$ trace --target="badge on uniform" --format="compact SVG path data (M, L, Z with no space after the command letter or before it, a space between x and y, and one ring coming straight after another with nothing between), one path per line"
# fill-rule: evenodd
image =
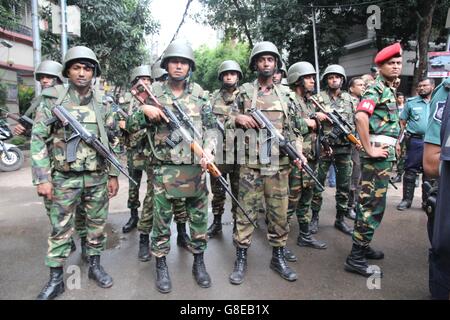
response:
M443 113L445 108L446 102L447 101L440 101L436 103L437 106L433 116L434 119L440 123L442 122Z

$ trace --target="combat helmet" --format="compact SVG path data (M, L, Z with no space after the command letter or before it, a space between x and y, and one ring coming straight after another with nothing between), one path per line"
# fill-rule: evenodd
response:
M305 61L301 61L294 64L289 68L287 75L287 81L289 85L292 85L299 80L300 77L313 74L317 74L315 69L311 63Z
M59 63L55 61L49 60L45 60L40 63L35 72L35 81L39 81L40 76L44 75L48 75L56 77L62 82L63 82L63 78L61 73L63 66Z
M95 64L95 68L96 68L94 77L97 77L101 75L101 68L98 60L95 54L91 49L84 46L76 46L69 49L66 53L64 58L63 69L62 73L64 77L67 77L67 71L71 61L76 60L88 60Z
M338 74L344 77L344 84L347 80L346 75L344 68L340 65L336 64L332 64L327 67L324 72L321 79L322 81L325 80L328 74Z
M237 72L239 76L239 80L242 80L243 76L243 74L239 64L236 61L232 60L226 60L221 63L218 70L218 77L219 81L222 81L222 74L227 71L235 71Z
M184 58L190 61L191 69L194 72L196 67L195 62L194 53L192 48L187 42L178 40L173 42L167 47L165 51L161 63L161 67L167 71L168 60L171 58L177 57Z
M267 41L256 43L252 50L249 60L249 66L252 71L255 71L255 61L256 57L260 55L265 53L274 55L277 59L277 68L281 69L282 67L282 60L278 50L275 45L271 42Z
M156 61L151 68L151 78L155 80L160 78L167 74L167 72L165 69L161 68L161 60Z
M148 77L153 78L151 74L150 66L148 65L143 65L133 68L130 74L130 82L133 83L136 79L138 77Z

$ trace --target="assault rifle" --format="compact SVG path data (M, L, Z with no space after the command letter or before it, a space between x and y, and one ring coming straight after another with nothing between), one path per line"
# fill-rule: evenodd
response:
M2 111L6 112L5 116L15 121L20 124L26 129L28 130L31 129L34 123L34 121L30 118L27 116L23 115L21 116L16 114L10 113L6 110L0 108Z

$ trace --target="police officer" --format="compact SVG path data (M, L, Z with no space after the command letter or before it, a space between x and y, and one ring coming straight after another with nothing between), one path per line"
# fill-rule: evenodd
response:
M317 162L320 155L320 142L317 133L321 118L325 122L326 116L322 113L315 114L315 108L309 98L313 94L315 87L315 80L316 72L313 66L308 62L302 61L294 64L288 69L287 81L294 93L298 111L297 115L305 120L308 126L308 130L303 136L302 149L307 158L309 166L316 172ZM296 215L299 225L299 234L297 240L297 245L319 249L327 249L326 243L318 240L313 237L309 229L310 217L308 217L308 213L312 198L315 184L314 180L308 175L294 166L291 171L289 178L289 196L288 217Z
M417 90L418 96L414 97L408 99L402 113L400 115L400 122L402 131L405 131L406 145L405 172L403 179L403 200L398 204L397 209L401 211L411 207L414 196L414 192L417 175L423 171L422 161L423 155L423 140L427 125L429 110L429 104L434 86L434 79L423 79L418 83ZM426 196L422 186L422 208L425 208ZM428 180L424 174L422 178L423 183ZM401 149L401 145L398 145L397 149Z
M48 126L44 123L52 117L51 109L57 105L62 105L89 131L98 135L105 146L109 145L108 132L117 130L112 113L104 109L100 98L92 85L92 81L102 73L96 56L92 50L79 45L68 50L64 58L63 75L69 78L69 86L61 92L54 88L48 88L41 93L43 101L37 111L32 133L31 148L33 182L37 187L38 194L52 201L50 212L50 220L52 224L52 231L48 239L49 246L45 263L50 269L50 279L37 298L42 299L51 299L64 292L63 266L70 252L70 241L74 228L74 214L78 206L86 213L87 235L87 253L89 257L89 278L95 280L100 287L107 288L113 286L113 278L108 275L100 264L100 255L106 245L106 234L104 230L108 213L109 199L117 194L119 186L117 177L118 171L109 167L105 160L88 145L81 140L76 149L76 160L68 163L66 138L69 133L58 123ZM47 141L51 141L51 147L47 146Z
M450 299L450 229L449 198L446 194L446 190L450 189L450 154L448 146L450 139L450 78L447 78L434 90L430 105L430 112L428 124L424 140L424 156L423 161L425 174L433 178L438 178L438 190L435 213L430 212L428 219L428 234L432 246L429 252L429 287L432 299L437 299L446 300Z
M270 268L277 272L284 280L293 281L297 280L297 274L288 266L284 255L289 229L287 214L288 200L285 196L288 192L289 160L286 156L280 156L278 148L272 148L272 155L267 164L261 161L268 154L261 154L256 145L252 145L253 138L245 148L250 156L250 150L256 150L257 157L256 161L249 161L250 157L246 159L245 164L240 165L239 201L243 206L252 221L256 220L261 200L264 199L266 205L267 237L273 250ZM273 76L277 68L281 68L281 57L275 45L267 40L256 44L252 50L248 65L252 70L257 72L257 79L252 83L244 83L240 89L240 98L238 108L228 119L225 127L230 129L241 128L248 134L257 132L249 129L259 129L257 122L247 114L249 110L256 108L264 112L278 130L290 139L294 137L293 128L303 129L292 114L289 108L289 98L290 92L278 85L273 83ZM233 271L228 279L233 284L240 284L244 281L247 265L247 251L251 244L254 227L239 210L236 215L235 227L233 235L233 241L236 248L236 259ZM279 162L271 161L275 157Z
M213 112L219 121L223 124L234 107L235 110L239 93L239 82L243 77L242 71L239 64L233 60L226 60L219 65L218 74L218 78L222 83L222 88L215 91L212 95L211 103ZM232 191L235 196L238 197L239 175L239 167L234 156L234 140L228 139L227 142L226 132L223 137L223 143L225 154L219 160L216 154L216 159L220 164L218 167L225 179L228 175L230 179ZM211 179L211 187L213 195L212 204L212 210L214 217L213 222L208 229L208 236L212 238L222 231L222 216L224 212L224 207L226 198L226 194L217 179ZM233 202L232 207L233 221L238 206ZM227 161L232 155L233 162L229 164ZM228 152L232 152L233 154L228 155Z
M394 81L400 76L402 67L401 48L400 44L396 43L381 50L375 57L375 62L378 66L379 74L374 85L369 86L364 93L356 111L356 128L364 149L361 153L361 190L356 211L357 215L352 239L353 243L352 250L345 263L345 270L357 273L367 277L373 275L379 275L379 270L369 268L367 259L384 259L384 254L380 251L375 251L369 245L373 237L374 232L381 222L384 213L386 202L386 196L390 172L395 160L395 147L400 130L398 113L393 85Z
M194 255L193 274L198 285L203 288L211 287L211 280L204 263L203 254L207 245L207 229L208 197L206 185L206 177L202 169L206 169L208 159L213 159L211 155L215 147L216 139L209 135L204 138L204 154L201 160L201 165L193 164L190 153L186 155L183 148L170 148L166 141L170 136L167 117L160 108L149 105L143 105L139 111L135 113L128 119L127 126L138 124L141 128L151 128L151 145L155 162L153 168L154 179L153 222L151 251L156 258L156 269L157 273L156 286L161 293L167 293L171 291L172 286L166 261L166 257L170 250L170 223L172 219L175 200L184 199L189 217L191 237L190 248ZM201 124L204 129L212 129L216 127L216 119L211 110L208 98L201 87L190 80L190 74L194 71L196 66L192 48L186 43L179 41L171 43L166 50L161 65L168 73L168 80L161 83L154 83L151 88L155 96L161 104L171 109L177 116L178 112L171 103L176 101L195 124Z
M352 217L348 215L348 203L350 184L350 179L352 171L351 150L351 143L345 138L340 137L334 134L334 129L330 121L324 122L324 135L333 150L332 155L322 152L318 168L318 179L323 185L325 181L326 175L331 165L335 166L336 172L336 213L335 228L346 234L351 235L353 229L345 223L344 216ZM346 76L344 68L339 65L331 65L326 68L321 80L326 82L326 89L315 96L318 102L329 112L336 110L351 124L355 123L353 113L355 101L349 94L341 89L346 80ZM322 204L322 193L316 185L316 187L311 205L312 212L311 228L313 233L317 233L319 220L319 214Z

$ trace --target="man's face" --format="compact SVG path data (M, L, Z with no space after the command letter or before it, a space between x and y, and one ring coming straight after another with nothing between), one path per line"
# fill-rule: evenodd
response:
M256 60L256 68L259 74L263 76L268 78L273 76L275 72L276 68L276 59L274 56L270 55L260 55Z
M170 58L168 62L168 66L167 70L170 77L171 78L175 80L183 80L187 77L190 67L189 60L180 57L176 57L174 58Z
M417 87L417 93L422 97L428 97L432 92L434 88L434 87L430 82L429 80L420 81Z
M69 80L76 86L82 88L90 85L93 78L94 73L94 69L91 67L81 63L73 63L69 68L67 72Z
M152 84L152 80L151 77L145 76L140 77L139 78L146 86L150 86Z
M405 100L405 97L403 96L397 96L396 101L397 101L397 105L403 105Z
M350 89L351 93L358 97L361 97L365 89L366 88L365 83L362 79L356 79L353 83L352 87Z
M56 77L49 75L45 75L45 74L40 76L39 81L42 88L43 89L45 89L54 86L56 83Z
M379 71L383 77L384 77L390 80L397 78L401 75L402 67L402 58L400 57L394 57L389 60L378 67Z
M277 84L280 84L282 79L282 72L280 71L276 71L273 76L273 82Z
M313 92L315 87L315 75L307 75L303 77L304 85L304 87L305 91L309 92Z
M233 87L237 82L239 78L239 76L238 72L234 71L226 71L222 73L222 78L223 84L227 87Z
M342 76L337 74L330 74L327 76L327 80L328 88L331 89L337 90L337 89L341 88L342 84Z

